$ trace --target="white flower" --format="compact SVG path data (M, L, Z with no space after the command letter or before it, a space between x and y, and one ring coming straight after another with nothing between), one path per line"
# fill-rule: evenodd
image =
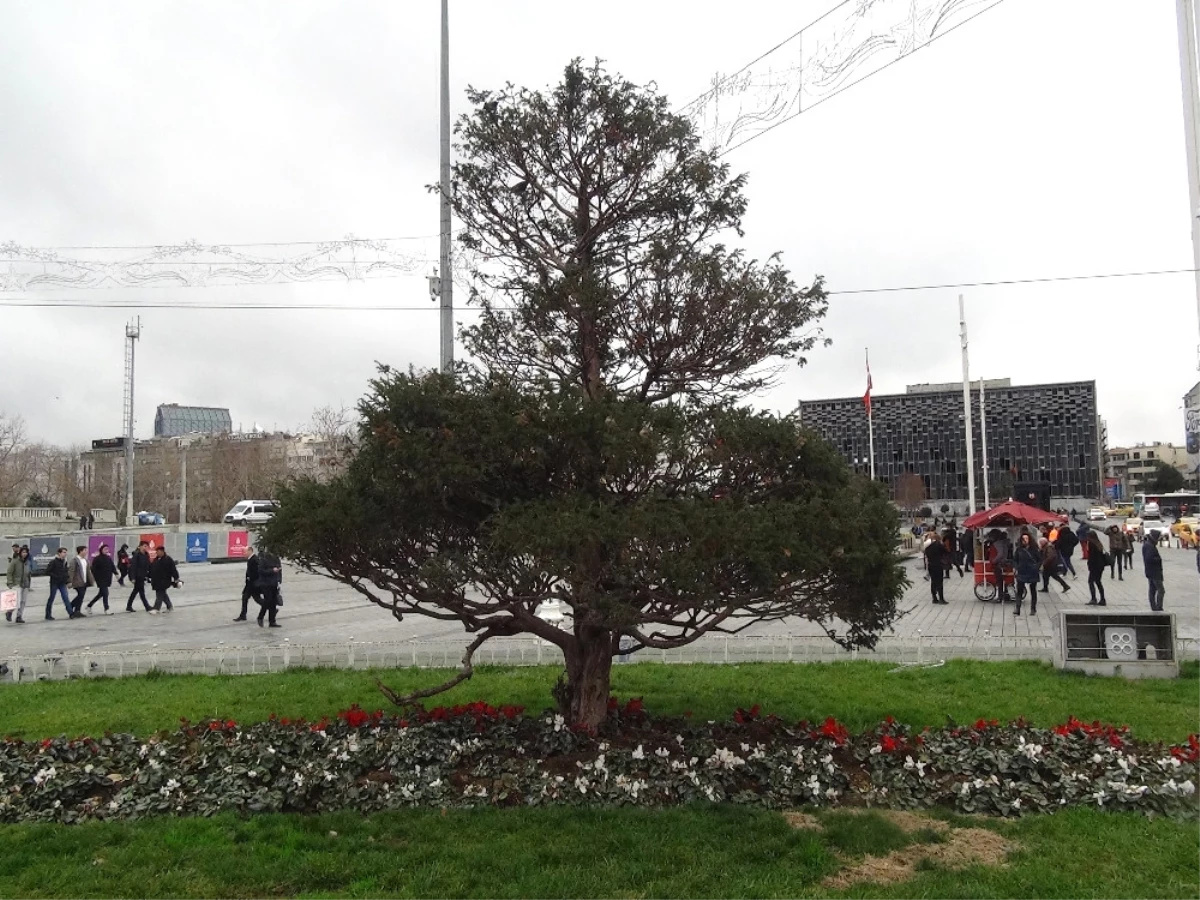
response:
M727 769L732 769L745 763L744 759L737 756L727 748L718 748L710 758L706 762L707 765Z
M640 743L636 748L631 755L633 759L637 760L641 760L645 758L644 750Z
M982 789L985 785L985 781L979 778L975 778L973 782L973 787L977 790Z
M555 732L560 732L565 725L565 718L560 714L555 714L553 721L554 729Z
M179 781L173 778L172 778L167 781L166 787L170 790L178 789L181 785Z
M924 771L926 763L922 761L917 763L917 769L918 777L923 778L925 773Z
M149 763L150 769L157 770L161 769L161 764L156 759L150 759Z
M684 744L684 738L680 735L676 735L676 741L681 748Z
M961 786L960 795L964 797L968 796L970 792L971 786L969 782L964 782Z
M257 777L257 770L249 770L247 773L247 777L252 779Z
M330 781L334 780L334 774L328 771L324 773L324 779L326 783L330 782Z
M139 754L140 758L145 759L149 752L149 745L143 744L139 749Z
M160 758L164 758L168 755L165 749L163 749L159 751L159 756Z
M1012 802L1012 809L1017 810L1021 809L1021 801L1019 797Z
M655 755L660 758L665 759L670 756L670 752L664 747L660 747L655 751Z
M581 794L586 794L589 786L589 782L581 776L575 780L575 786Z
M118 808L119 804L118 800L113 800L108 803L108 808L115 811Z
M911 755L906 755L904 765L904 769L909 770L916 768L916 764Z
M1098 752L1092 756L1092 762L1098 764L1102 762L1103 760L1102 756Z
M357 753L359 750L359 745L352 741L347 744L347 753Z
M274 755L276 752L274 748L270 746L266 747L266 752L270 754Z
M54 778L57 773L55 768L53 766L39 770L34 776L33 779L35 785L40 785Z
M793 756L794 760L797 765L803 765L803 748L798 747L793 750Z
M1120 757L1117 761L1119 766L1127 776L1130 772L1130 767L1129 763L1126 758Z
M56 800L54 801L53 808L57 809L61 807L61 800Z
M94 766L91 764L87 764L84 768L85 774L89 774L94 770Z
M882 753L882 746L879 744L875 744L869 751L871 755L876 755Z
M710 785L705 787L704 791L707 797L711 801L715 801L716 799L714 788Z
M1181 783L1178 787L1179 792L1184 796L1189 796L1196 792L1196 787L1190 779Z
M834 787L830 787L825 791L825 795L828 799L833 800L839 796L840 792Z
M745 753L749 753L751 749L750 745L747 743L743 743L739 746L741 746L741 750Z
M295 772L292 779L294 784L297 789L302 787L304 783L304 779L300 772Z
M431 789L441 787L442 783L441 779L437 779L432 782L428 785Z

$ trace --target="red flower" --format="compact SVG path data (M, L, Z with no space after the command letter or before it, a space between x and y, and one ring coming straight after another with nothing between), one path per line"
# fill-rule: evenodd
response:
M237 724L233 719L225 721L225 728L229 730L233 730L237 728Z
M830 738L840 747L849 736L849 732L844 726L831 716L825 720L818 732L824 737Z
M898 743L896 739L889 735L883 735L880 740L881 747L884 753L889 753L893 752L898 748Z
M350 728L358 728L365 724L370 716L355 703L349 709L338 713L338 718L342 719Z

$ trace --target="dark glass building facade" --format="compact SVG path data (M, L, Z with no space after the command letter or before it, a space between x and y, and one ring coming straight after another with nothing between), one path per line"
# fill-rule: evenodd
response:
M992 501L1015 482L1043 481L1051 483L1053 497L1102 497L1101 478L1105 437L1098 415L1095 381L1012 386L1007 379L984 381L988 470ZM908 386L906 394L872 396L876 479L892 488L904 473L915 473L923 479L928 498L967 500L967 476L962 383ZM828 440L859 473L870 474L868 420L862 396L841 399L802 401L798 408L803 424ZM971 398L977 501L983 502L979 382L972 382Z

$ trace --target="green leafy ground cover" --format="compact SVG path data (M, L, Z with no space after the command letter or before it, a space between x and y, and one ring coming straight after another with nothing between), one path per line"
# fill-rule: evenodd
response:
M615 665L612 686L617 697L643 696L652 715L677 716L690 711L696 719L726 720L734 708L756 705L785 719L819 721L832 714L853 731L871 728L888 715L916 727L944 725L948 716L958 722L1025 717L1034 725L1050 726L1073 717L1129 725L1138 739L1178 742L1200 729L1200 664L1185 663L1181 679L1132 681L1062 673L1043 663L955 660L938 669L914 669L890 674L891 665L871 662L722 665ZM445 671L405 669L374 673L342 670L300 670L252 676L168 676L87 680L14 686L0 690L0 733L29 739L62 735L101 735L106 731L143 734L177 726L179 719L231 718L241 722L263 721L272 714L315 720L356 703L370 710L386 705L375 686L376 675L399 691L443 682ZM484 699L496 706L514 704L535 712L550 705L550 690L561 670L554 667L481 667L473 679L433 701L450 705Z

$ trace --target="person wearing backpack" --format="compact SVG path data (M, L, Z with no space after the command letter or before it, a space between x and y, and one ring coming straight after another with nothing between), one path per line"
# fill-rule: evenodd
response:
M127 544L122 544L117 554L116 559L117 571L119 576L117 582L118 586L124 586L125 580L129 575L130 565L130 557Z
M1041 572L1043 593L1048 593L1048 586L1051 578L1058 582L1064 593L1070 590L1070 586L1065 582L1060 573L1061 559L1055 543L1051 540L1044 538L1039 541L1041 560Z
M1078 578L1073 566L1072 557L1075 549L1079 544L1079 540L1076 535L1065 524L1058 529L1057 537L1053 541L1065 573L1069 571L1073 578Z

